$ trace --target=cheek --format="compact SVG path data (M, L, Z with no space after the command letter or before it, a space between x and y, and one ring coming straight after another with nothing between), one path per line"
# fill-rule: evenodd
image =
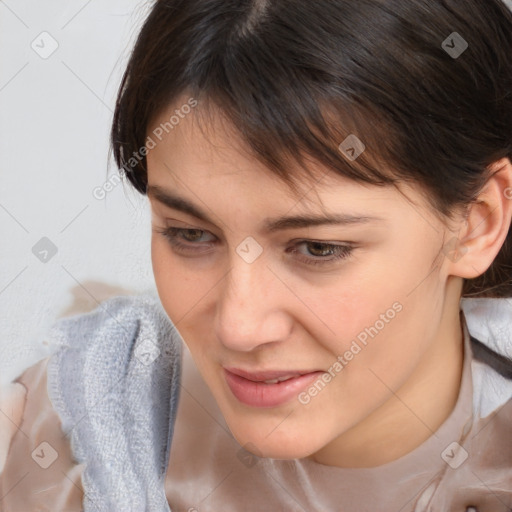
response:
M310 321L308 329L314 338L322 343L335 360L337 356L346 354L348 362L344 373L359 381L363 375L369 374L369 368L393 374L400 379L397 370L407 373L418 357L414 352L421 351L431 335L429 331L437 322L436 298L440 292L436 272L429 273L432 257L410 245L402 251L393 249L370 265L359 266L357 271L344 273L342 277L334 279L320 289L311 289L306 302L319 319Z
M151 241L151 256L154 278L160 300L164 309L187 343L197 337L189 334L205 328L205 319L208 315L204 311L209 293L217 280L207 272L199 272L192 267L188 267L180 261L180 257L173 253L166 240L154 234Z
M180 321L192 307L192 298L195 294L194 287L198 285L192 281L183 274L181 266L176 261L176 257L172 253L167 242L158 235L154 234L151 241L151 255L152 265L155 282L161 302L165 310L175 325L179 327Z
M397 280L390 281L381 268L373 268L366 266L364 271L345 272L341 275L333 278L328 285L320 288L310 288L304 299L310 310L316 314L316 319L309 313L305 312L312 319L308 329L314 329L314 337L319 340L324 340L336 354L341 354L350 347L352 341L361 333L364 339L364 329L372 325L379 320L381 314L388 312L389 317L394 316L393 304L403 296L401 283Z

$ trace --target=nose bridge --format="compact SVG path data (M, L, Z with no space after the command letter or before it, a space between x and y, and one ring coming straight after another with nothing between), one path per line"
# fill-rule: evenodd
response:
M264 305L261 302L261 295L267 283L267 273L269 272L263 261L248 263L240 259L236 254L232 260L231 268L226 278L221 306L222 306L222 314L229 317L240 313L244 314L246 322L258 322L256 316L263 314Z
M290 326L285 313L281 309L279 300L280 290L276 288L279 284L274 276L267 267L263 257L249 263L237 254L233 255L230 269L223 283L223 287L218 302L216 314L216 323L217 335L221 342L234 350L251 350L260 344L279 340L287 336Z

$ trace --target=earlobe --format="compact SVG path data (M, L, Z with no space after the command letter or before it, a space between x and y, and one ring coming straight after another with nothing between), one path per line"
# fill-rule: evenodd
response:
M454 246L451 253L445 250L450 267L449 274L469 279L475 278L483 274L491 265L498 254L506 239L510 228L512 217L512 164L508 158L504 158L489 166L489 171L493 173L477 198L469 207L465 219L461 220L459 235L448 242Z

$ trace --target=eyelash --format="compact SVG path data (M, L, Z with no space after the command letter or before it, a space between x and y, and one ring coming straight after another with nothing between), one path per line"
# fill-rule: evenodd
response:
M347 259L351 254L354 248L348 245L332 244L320 241L308 240L302 240L296 244L290 252L297 253L296 246L302 244L316 244L331 251L338 251L335 255L329 259L323 257L309 258L299 258L300 261L308 265L327 265L339 260ZM207 231L196 229L191 229L171 227L165 228L155 228L155 231L164 236L173 248L179 252L194 251L198 251L190 246L199 244L192 242L185 244L177 240L179 233L187 233L195 231L203 233L207 233Z

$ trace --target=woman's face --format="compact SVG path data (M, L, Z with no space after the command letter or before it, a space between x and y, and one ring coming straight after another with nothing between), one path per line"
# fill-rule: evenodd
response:
M390 411L404 409L394 416L419 421L393 396L396 390L408 391L432 384L433 369L443 367L442 344L456 332L446 318L447 309L457 318L458 296L447 286L446 257L435 267L431 266L441 252L444 226L430 214L422 197L413 188L401 188L417 204L413 205L392 187L365 186L328 173L313 186L304 182L301 197L294 196L289 188L242 148L234 132L229 133L217 117L206 134L198 127L193 109L180 108L179 121L168 122L176 111L175 107L167 109L149 128L168 127L149 134L156 145L147 153L149 195L152 211L152 262L157 289L165 310L181 334L236 440L258 455L281 459L300 458L341 448L351 434L377 420L383 428L390 423ZM254 381L264 378L255 372L280 371L290 374L318 372L283 384L258 383L226 374L225 367L254 373ZM325 223L299 220L336 215L347 222ZM161 198L165 195L174 197L173 208ZM168 238L160 231L171 228Z

